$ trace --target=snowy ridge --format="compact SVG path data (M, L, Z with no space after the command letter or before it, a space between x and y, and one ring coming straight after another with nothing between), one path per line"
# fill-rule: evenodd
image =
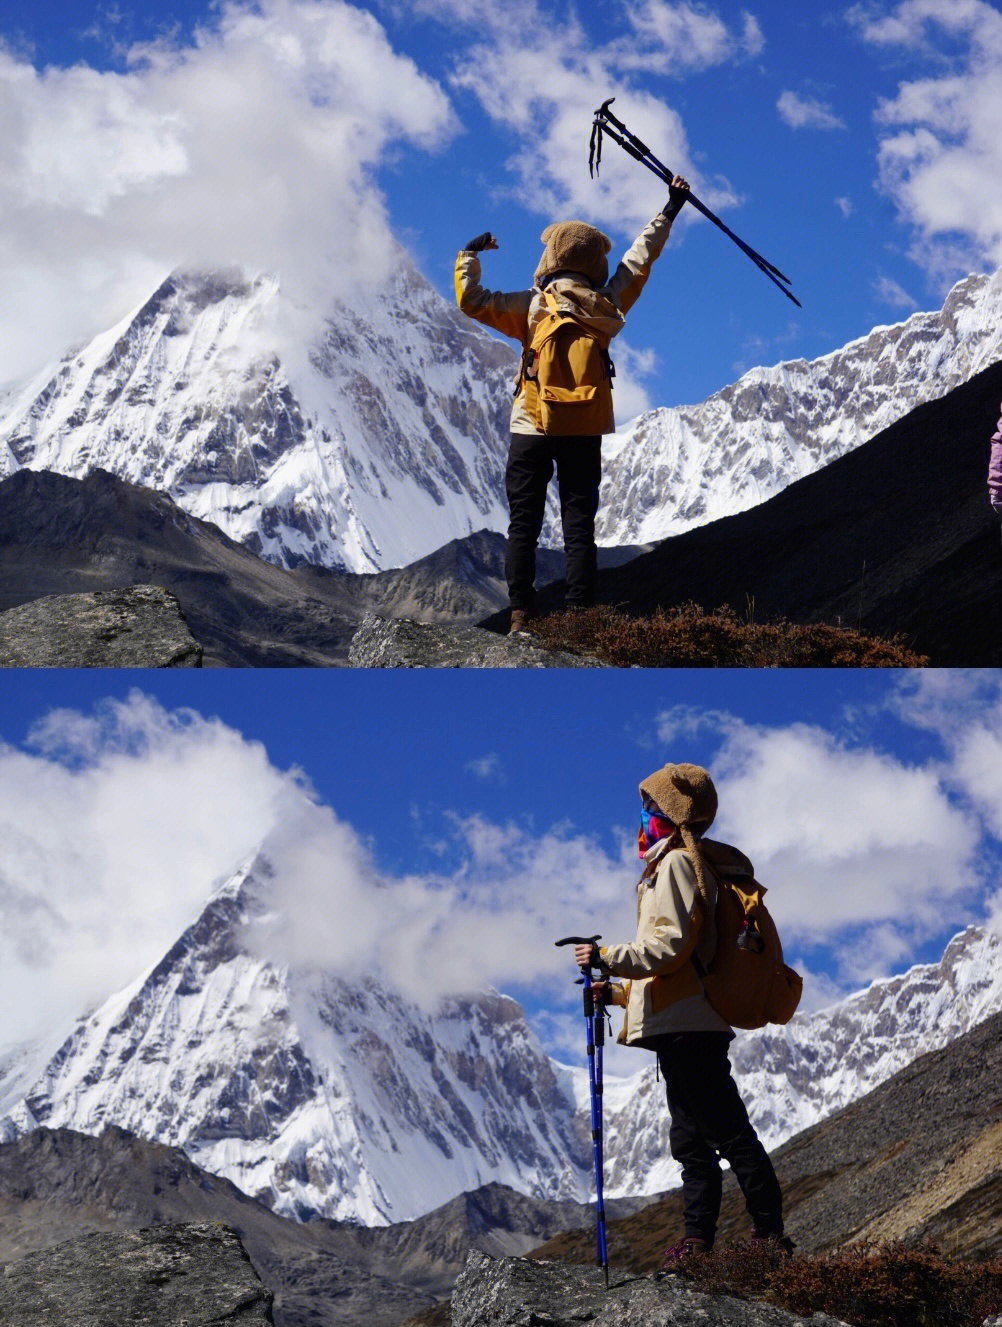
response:
M622 432L607 439L604 448L602 501L596 533L601 544L649 543L762 503L796 480L823 467L868 440L924 402L938 399L1002 357L1002 268L993 275L969 275L952 289L940 311L917 313L898 325L879 327L841 349L813 361L795 360L770 368L756 368L700 404L658 409L641 415Z
M0 1058L0 1142L44 1125L97 1133L110 1124L181 1148L210 1173L221 1174L280 1213L306 1220L314 1215L375 1225L407 1220L492 1180L541 1198L586 1200L592 1191L586 1071L549 1060L514 1000L495 992L444 998L431 1013L377 983L350 983L329 972L291 969L265 960L267 863L260 858L227 881L159 963L78 1023L60 1047L28 1047ZM1002 945L994 935L973 926L952 940L939 963L920 965L784 1027L740 1035L732 1049L735 1072L755 1124L770 1148L862 1096L920 1055L947 1044L1002 1007ZM677 1170L667 1153L667 1111L650 1055L638 1052L639 1074L606 1080L606 1185L609 1196L659 1192L678 1182Z
M108 1123L184 1149L201 1167L224 1176L283 1215L383 1224L428 1211L461 1192L497 1180L539 1197L571 1198L581 1191L585 1158L574 1115L516 1002L495 993L445 999L432 1015L375 984L361 987L318 972L293 972L255 957L243 947L244 926L257 915L256 890L268 867L260 862L220 890L160 963L79 1023L20 1100L0 1081L0 1099L10 1113L0 1127L8 1138L40 1124L98 1134Z
M99 467L130 481L170 493L189 513L212 522L268 559L290 567L306 562L364 572L410 563L457 537L502 523L507 401L514 359L512 352L442 300L401 253L396 270L381 293L358 293L353 304L336 303L321 316L291 306L273 278L246 280L238 273L174 273L139 310L0 404L0 478L22 466L80 477Z
M942 1047L1002 1008L1002 944L993 933L971 926L951 941L939 963L919 965L893 978L880 980L833 1006L809 1015L796 1015L789 1025L739 1034L730 1051L735 1075L758 1133L770 1149L868 1093L919 1056ZM663 1084L655 1081L654 1067L646 1068L632 1080L624 1104L608 1110L610 1139L607 1181L610 1195L659 1192L679 1182L679 1172L667 1152L667 1121Z
M319 312L293 307L272 278L247 279L238 273L173 273L138 311L16 392L0 393L0 478L23 466L81 477L98 466L128 480L170 493L188 512L208 520L270 560L290 567L305 562L363 572L407 565L452 540L484 528L502 531L507 519L503 480L515 352L439 296L400 250L395 270L381 291L360 292ZM938 309L874 331L817 360L754 369L703 403L648 411L605 442L598 540L605 545L646 543L748 508L868 440L921 403L941 396L1002 356L1002 270L961 280ZM542 542L561 544L552 493Z

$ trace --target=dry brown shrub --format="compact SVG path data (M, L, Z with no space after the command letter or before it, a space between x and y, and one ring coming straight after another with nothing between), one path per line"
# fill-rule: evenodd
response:
M589 654L619 667L922 667L929 661L906 648L899 639L884 640L826 624L793 624L783 620L770 623L743 622L727 605L709 614L692 602L646 618L630 617L609 606L551 614L532 623L532 631L548 646Z
M686 1278L704 1291L767 1300L802 1316L823 1312L858 1327L977 1327L1002 1308L1002 1258L975 1262L946 1260L934 1249L908 1249L900 1245L860 1246L833 1254L782 1258L770 1247L742 1244L685 1262Z

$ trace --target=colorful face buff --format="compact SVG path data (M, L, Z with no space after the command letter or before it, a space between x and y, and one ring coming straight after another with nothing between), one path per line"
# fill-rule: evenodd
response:
M638 831L638 856L642 858L652 845L662 838L669 837L674 831L674 826L671 821L657 812L644 807L641 811L641 825Z

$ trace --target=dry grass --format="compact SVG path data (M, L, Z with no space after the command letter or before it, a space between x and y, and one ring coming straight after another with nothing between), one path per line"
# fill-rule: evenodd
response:
M883 640L843 628L819 624L794 624L783 621L762 624L742 621L729 606L708 614L696 604L689 603L648 618L629 617L608 606L556 613L532 622L532 632L548 646L590 654L618 667L919 667L928 665L928 659L907 649L899 639Z
M686 1262L686 1279L703 1291L767 1300L802 1316L823 1312L859 1327L980 1327L986 1318L1002 1310L1002 1257L981 1262L945 1260L936 1249L909 1249L899 1244L876 1247L861 1246L835 1253L786 1259L767 1249L744 1243Z
M776 1250L746 1242L720 1248L711 1255L693 1257L684 1264L684 1279L699 1291L754 1301L767 1302L804 1317L822 1312L856 1327L982 1327L984 1320L1002 1311L1002 1258L980 1261L947 1260L935 1248L909 1249L902 1245L858 1246L838 1253L784 1258ZM409 1319L405 1327L449 1327L448 1302ZM613 1283L622 1267L613 1267Z

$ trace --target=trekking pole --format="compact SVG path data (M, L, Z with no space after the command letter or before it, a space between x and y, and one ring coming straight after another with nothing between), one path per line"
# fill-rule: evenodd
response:
M674 175L631 130L608 109L615 98L609 98L594 112L589 155L589 173L593 177L599 173L603 135L607 135L620 145L631 156L645 166L670 187ZM688 202L732 240L773 284L799 308L803 307L789 289L790 279L732 231L693 194L689 193Z
M588 1061L591 1113L591 1122L596 1192L596 1233L597 1263L603 1269L605 1288L609 1289L609 1274L603 1189L602 1109L604 1027L602 1007L599 1003L597 1027L595 1018L596 1014L590 967L581 967L582 976L575 982L583 985L583 1007L586 1026L586 1046ZM602 937L596 935L589 937L569 936L554 942L557 947L575 944L592 944Z

